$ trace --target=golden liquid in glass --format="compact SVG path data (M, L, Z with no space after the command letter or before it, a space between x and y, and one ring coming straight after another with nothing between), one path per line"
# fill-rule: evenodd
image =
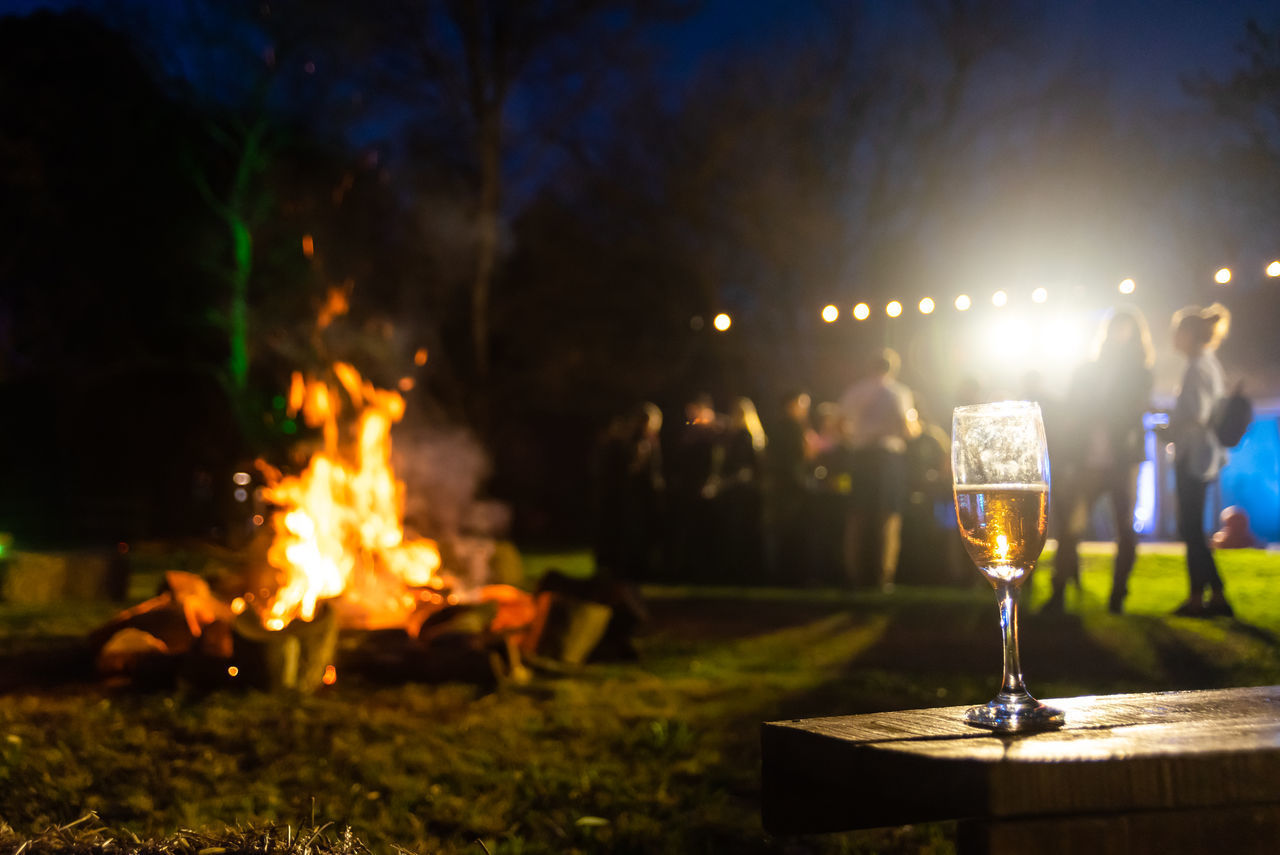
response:
M958 522L966 550L978 569L993 582L1008 582L1019 586L1033 568L1044 546L1047 528L1048 488L1043 484L998 484L955 486L955 500Z

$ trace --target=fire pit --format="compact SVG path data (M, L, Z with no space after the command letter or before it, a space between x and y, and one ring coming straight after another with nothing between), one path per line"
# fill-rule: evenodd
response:
M239 578L239 595L215 596L203 579L187 573L168 573L163 594L123 613L96 634L99 670L126 677L167 656L199 656L202 664L186 671L258 689L310 692L335 681L340 631L386 632L398 637L401 657L448 656L444 651L466 650L466 661L481 661L507 675L523 673L518 646L537 615L532 596L509 585L467 585L444 567L438 541L406 534L403 522L405 487L392 470L391 428L405 413L404 397L366 382L350 364L338 362L324 377L293 375L287 412L315 430L320 442L300 473L290 476L263 460L256 462L264 481L260 496L275 508L257 546L251 545L234 577ZM451 549L460 563L469 560L465 550Z

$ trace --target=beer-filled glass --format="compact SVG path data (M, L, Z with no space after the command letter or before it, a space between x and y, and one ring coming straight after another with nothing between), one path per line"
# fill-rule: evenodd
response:
M1020 588L1033 569L1046 541L1050 473L1047 445L1040 407L1032 402L1008 401L954 409L952 456L955 503L960 532L968 555L996 590L1003 644L1003 676L1001 689L990 703L968 709L964 720L973 725L1003 732L1045 729L1062 725L1064 713L1040 703L1028 693L1024 684L1019 657L1017 611Z

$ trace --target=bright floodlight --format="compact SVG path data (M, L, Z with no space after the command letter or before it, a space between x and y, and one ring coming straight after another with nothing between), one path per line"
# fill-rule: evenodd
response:
M1002 290L997 290L992 297L992 304L997 307L1002 307L1006 305L1008 301L1008 296L1006 292Z
M870 306L864 302L854 306L853 311L853 316L859 321L867 319L870 314Z
M1074 365L1084 357L1083 349L1084 341L1079 328L1070 321L1062 318L1057 318L1037 331L1035 338L1038 351L1038 360L1044 365L1065 366Z
M1231 270L1227 267L1223 267L1216 272L1214 276L1215 281L1219 284L1224 285L1228 284L1231 280L1232 276Z
M890 317L896 318L902 314L902 304L895 300L889 302L886 306L886 314Z
M931 297L925 297L919 301L918 310L923 314L931 314L935 308L935 304Z
M1046 288L1042 287L1037 287L1032 293L1031 297L1034 303L1042 304L1046 302L1048 298L1048 293Z
M1136 287L1135 281L1131 278L1125 278L1118 284L1118 289L1121 294L1132 294Z
M1002 364L1015 363L1027 357L1032 339L1031 331L1020 319L1013 318L998 321L990 327L986 340L990 357Z
M967 311L971 306L971 300L969 296L965 294L958 295L954 302L955 308L959 311Z
M1274 260L1266 267L1265 271L1268 276L1273 278L1280 277L1280 260Z
M839 316L839 309L834 305L829 304L823 308L821 316L823 320L828 323L831 323L837 320Z
M725 313L718 313L713 320L713 325L715 329L722 332L728 330L730 327L732 322L730 316Z

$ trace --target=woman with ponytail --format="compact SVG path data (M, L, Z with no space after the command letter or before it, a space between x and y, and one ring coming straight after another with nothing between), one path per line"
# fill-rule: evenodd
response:
M1185 543L1189 582L1189 598L1174 613L1187 616L1232 615L1233 611L1225 597L1222 582L1206 537L1204 518L1207 489L1226 461L1226 453L1215 435L1211 422L1216 407L1226 393L1224 372L1214 352L1230 330L1230 312L1218 303L1206 307L1186 307L1173 315L1173 346L1188 359L1174 409L1170 416L1169 431L1173 441L1179 534ZM1209 600L1203 598L1208 590Z

